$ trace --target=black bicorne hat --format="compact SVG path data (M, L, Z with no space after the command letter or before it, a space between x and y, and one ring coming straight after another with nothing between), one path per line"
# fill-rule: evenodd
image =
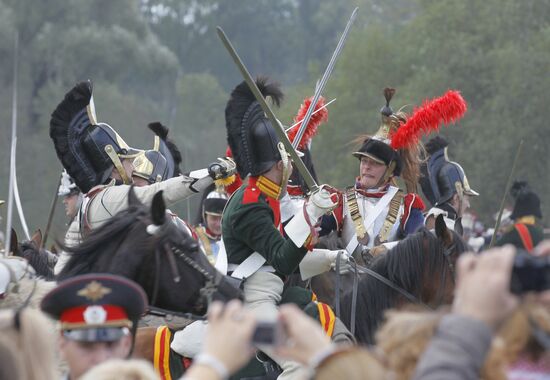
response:
M278 139L271 123L264 113L247 84L243 81L232 92L225 109L226 125L228 136L228 143L231 149L240 177L244 178L248 175L257 176L263 174L276 164L281 158L278 148ZM278 85L263 77L259 77L255 82L265 98L270 97L275 105L279 105L283 95Z

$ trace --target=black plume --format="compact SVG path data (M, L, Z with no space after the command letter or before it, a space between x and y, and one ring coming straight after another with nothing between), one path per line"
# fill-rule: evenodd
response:
M85 193L89 191L89 189L97 184L97 175L82 149L80 149L80 137L83 133L85 129L91 126L91 122L87 114L86 108L90 102L92 94L92 83L89 81L79 83L66 94L64 99L57 107L51 115L50 126L50 136L53 141L57 155L63 166L74 180L77 186Z
M243 178L249 173L250 169L249 159L248 155L249 149L246 136L247 132L243 128L242 122L245 114L249 108L256 100L252 92L245 81L235 87L231 94L225 109L225 113L228 143L236 163L239 174ZM268 77L261 76L256 79L256 84L265 98L270 97L275 106L279 106L284 97L279 84L271 81Z
M181 174L182 155L181 152L177 146L172 140L168 138L169 128L165 126L159 122L153 122L148 124L148 128L152 131L164 141L172 156L174 161L175 167L174 172L174 176L177 176Z
M512 197L516 198L522 193L524 193L530 190L527 181L523 180L515 180L512 185L510 189L510 193Z
M428 155L430 155L448 146L449 145L446 139L440 136L436 136L432 138L425 144L426 153L427 151Z

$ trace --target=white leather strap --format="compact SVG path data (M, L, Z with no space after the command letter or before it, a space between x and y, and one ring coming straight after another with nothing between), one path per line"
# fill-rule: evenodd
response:
M231 276L238 279L245 279L249 277L255 273L263 267L266 259L257 252L253 252L249 257L236 267Z

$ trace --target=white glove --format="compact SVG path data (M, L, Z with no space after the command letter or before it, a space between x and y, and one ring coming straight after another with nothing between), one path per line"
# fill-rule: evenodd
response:
M332 211L337 205L337 203L333 202L331 198L331 194L323 187L326 185L322 185L316 192L312 193L306 202L306 210L308 214L311 224L316 224L319 218L328 213Z
M339 274L344 274L349 272L351 268L349 261L349 255L345 250L342 250L338 251L328 251L328 254L331 258L332 262L331 266L335 271L336 269L336 262L338 258L338 253L341 252L339 266Z
M302 260L299 265L302 280L306 280L312 277L329 271L333 267L335 266L339 251L333 251L325 249L313 249L312 251L307 253ZM340 273L345 273L350 270L348 262L349 256L345 251L342 251L340 258Z
M323 215L328 213L337 207L337 203L333 202L331 198L331 194L323 187L326 185L322 185L316 192L312 193L306 202L305 206L306 210L307 220L302 209L291 220L285 227L285 231L287 235L294 243L297 247L301 247L304 244L311 232L311 229Z

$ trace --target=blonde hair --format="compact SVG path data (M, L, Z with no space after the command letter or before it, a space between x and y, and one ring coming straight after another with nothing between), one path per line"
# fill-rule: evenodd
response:
M119 359L113 359L102 363L92 368L81 377L80 380L158 380L160 379L153 366L147 361L139 359L131 359L127 360Z
M0 310L0 353L0 362L1 374L7 379L32 380L52 380L59 376L56 372L56 362L53 352L54 341L51 331L51 322L39 311L26 308L18 312L11 310Z
M329 358L317 368L314 378L316 380L330 380L335 379L358 380L367 380L371 379L382 380L388 377L387 371L381 361L377 359L374 354L365 349L355 347L336 354L331 358Z

